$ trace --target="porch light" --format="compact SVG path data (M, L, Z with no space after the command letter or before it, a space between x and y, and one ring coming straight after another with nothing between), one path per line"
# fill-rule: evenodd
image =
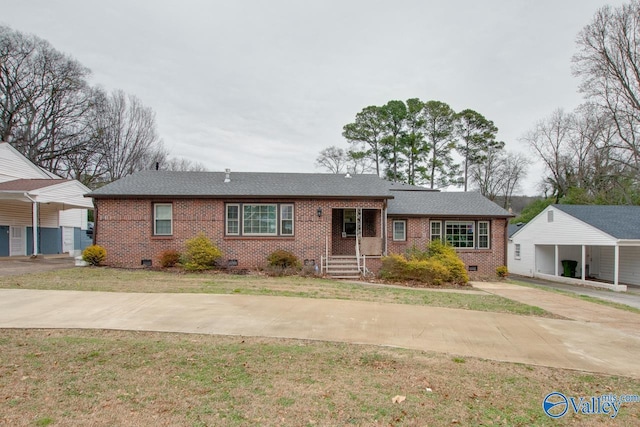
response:
M317 216L320 217L322 216L322 208L320 207L318 207L317 212Z

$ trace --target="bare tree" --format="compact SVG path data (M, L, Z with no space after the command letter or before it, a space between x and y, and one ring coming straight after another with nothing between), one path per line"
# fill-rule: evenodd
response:
M527 143L543 162L548 173L548 176L544 178L550 187L557 202L566 194L570 185L567 181L571 169L569 165L572 159L567 149L569 143L572 126L573 117L565 113L562 109L558 109L550 116L546 119L539 121L532 130L525 135L522 140Z
M347 163L348 159L344 149L334 146L330 146L320 151L319 155L316 159L316 167L324 168L330 172L336 174L343 173Z
M629 151L625 161L637 171L640 171L640 79L640 1L635 0L616 8L605 6L597 11L591 23L582 30L577 39L578 51L573 57L574 73L582 79L580 88L587 98L607 110L616 127L622 146Z
M156 162L161 162L168 156L159 140L156 132L155 113L149 108L144 106L138 98L132 95L126 95L123 91L119 90L113 92L102 106L100 112L99 137L102 143L103 150L102 162L108 181L116 180L139 170L152 168Z
M195 162L188 159L182 158L168 158L163 162L159 164L159 169L163 170L174 171L180 171L203 172L208 170L203 164L199 162Z
M5 141L10 143L33 162L57 174L63 169L63 158L78 149L79 135L85 131L81 118L90 107L89 102L90 92L86 80L89 70L73 59L57 51L47 42L34 36L28 36L5 27L0 27L0 137Z
M469 178L471 186L477 188L484 196L493 201L500 197L503 201L503 206L505 209L509 207L513 195L526 175L528 160L523 154L507 152L499 148L495 148L488 151L481 161L475 163L470 167L469 174Z
M500 169L499 168L502 182L500 194L504 197L504 202L503 206L506 210L511 205L511 201L515 191L519 190L521 182L526 177L529 161L528 157L520 153L514 153L508 152L503 154L503 158Z

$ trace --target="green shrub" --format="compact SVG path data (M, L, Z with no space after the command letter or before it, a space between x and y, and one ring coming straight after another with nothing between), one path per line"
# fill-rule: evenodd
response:
M297 257L293 253L283 250L277 250L268 255L267 260L269 266L274 267L279 267L284 269L289 268L299 268L301 264Z
M508 277L508 267L503 265L496 268L496 272L497 276L501 278L505 278Z
M401 255L393 254L382 258L382 263L380 271L380 276L382 279L393 280L405 280L403 279L407 265L407 259Z
M105 249L98 245L91 245L84 249L82 253L82 259L89 264L94 266L98 266L105 259L107 254Z
M439 241L432 241L424 251L414 246L407 251L406 256L398 255L391 255L382 259L382 267L380 273L380 277L387 280L420 282L432 285L440 285L444 283L465 284L469 281L464 263L458 256L454 248Z
M165 250L159 255L160 260L160 264L163 268L167 268L174 267L180 260L180 255L178 251L174 250Z
M465 265L463 261L459 257L455 250L451 245L445 244L438 240L430 242L427 248L427 252L429 255L429 259L439 260L447 269L450 275L444 281L459 284L466 284L469 280Z
M194 271L205 270L214 268L217 260L222 257L222 251L216 246L202 232L199 235L185 242L186 249L181 260L184 268L187 270Z
M404 257L400 255L391 255L382 259L382 266L380 275L383 279L399 281L410 281L424 283L434 285L440 285L447 281L450 274L446 267L440 261L433 259L426 259L422 260L416 259L412 259L408 260Z

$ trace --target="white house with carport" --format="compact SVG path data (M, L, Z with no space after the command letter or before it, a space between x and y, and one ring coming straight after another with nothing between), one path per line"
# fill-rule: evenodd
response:
M640 206L562 205L551 205L528 223L521 227L508 239L508 266L510 273L568 283L579 284L608 288L617 291L627 291L627 285L640 285ZM567 278L565 271L567 264L569 273Z
M0 143L0 256L15 256L68 253L73 255L91 243L91 239L87 234L88 227L87 210L93 209L93 201L83 195L91 190L78 181L64 179L35 165L8 143Z

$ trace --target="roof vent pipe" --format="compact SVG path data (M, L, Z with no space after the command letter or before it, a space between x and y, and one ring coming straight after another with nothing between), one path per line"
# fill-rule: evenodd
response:
M225 176L224 183L227 183L231 181L230 176L231 171L228 167L226 170L225 168Z

